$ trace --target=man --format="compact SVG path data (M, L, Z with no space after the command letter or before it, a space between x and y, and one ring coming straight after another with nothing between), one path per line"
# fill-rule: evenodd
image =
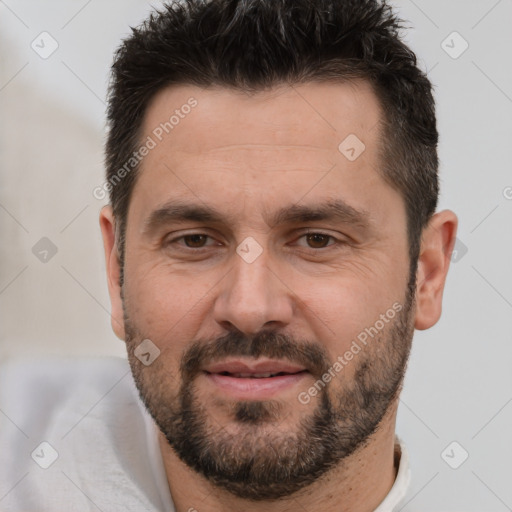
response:
M126 343L130 368L143 410L121 363L105 364L94 373L104 385L106 370L116 376L111 389L88 411L79 410L85 387L72 383L68 400L42 429L50 442L32 453L32 459L46 459L51 448L60 454L60 472L29 477L20 484L31 498L11 496L12 509L73 509L77 502L102 510L255 511L313 510L359 512L399 510L408 484L407 452L394 433L397 408L414 329L426 329L436 324L458 223L451 211L435 212L438 193L435 114L430 82L416 66L415 56L398 38L399 22L387 5L374 1L248 0L190 0L166 6L127 38L116 54L109 97L106 184L112 203L101 210L100 221L104 242L114 333Z

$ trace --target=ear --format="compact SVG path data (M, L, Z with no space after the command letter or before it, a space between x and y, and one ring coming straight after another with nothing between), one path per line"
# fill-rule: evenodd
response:
M102 208L99 218L104 247L108 286L111 303L111 323L113 331L120 339L125 340L125 334L120 282L120 264L115 235L115 220L111 206L107 205Z
M429 223L422 234L417 274L416 305L415 328L421 330L427 329L435 325L441 316L443 291L455 242L458 221L456 216L452 211L446 210L433 215Z

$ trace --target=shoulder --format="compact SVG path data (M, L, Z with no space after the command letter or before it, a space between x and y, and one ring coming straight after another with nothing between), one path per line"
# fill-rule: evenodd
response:
M132 393L130 370L126 360L119 358L48 358L46 359L19 359L7 362L0 369L0 408L4 415L1 425L3 434L16 426L29 437L40 434L43 427L65 409L70 415L74 409L78 415L95 404L91 401L104 395L108 399L108 392L117 387L117 394L121 393L128 396Z
M89 507L84 495L77 493L77 488L96 488L105 503L119 496L120 490L133 489L134 480L142 478L150 466L147 454L148 424L146 415L135 388L128 362L120 358L89 358L85 359L53 358L47 359L10 361L0 368L0 449L3 455L0 467L0 497L7 495L1 506L7 506L10 501L26 510L56 509L72 497L79 506ZM125 470L131 465L134 469L128 474ZM133 496L131 502L138 501L139 497Z

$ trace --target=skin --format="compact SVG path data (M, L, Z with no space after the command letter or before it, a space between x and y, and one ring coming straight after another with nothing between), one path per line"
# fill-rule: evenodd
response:
M126 309L142 337L151 339L160 349L159 366L176 376L181 356L193 340L218 338L234 328L248 335L270 328L320 343L333 361L349 349L351 341L397 302L404 303L410 268L404 198L380 176L378 152L380 105L370 86L364 82L340 84L314 83L291 87L285 86L251 95L219 88L200 89L186 84L160 90L148 107L140 140L144 139L192 96L199 104L144 159L131 200L127 220L124 299ZM226 510L279 512L297 509L297 502L306 510L370 512L384 499L394 482L393 450L397 403L396 399L367 443L298 495L277 501L260 503L243 500L216 486L181 462L161 434L160 444L172 497L178 512L194 508L203 512ZM440 317L443 290L456 234L457 218L450 210L436 213L423 231L417 274L417 287L411 319L416 329L429 329ZM339 197L358 211L367 212L368 226L362 227L351 222L323 221L269 226L265 219L284 205L322 203ZM117 336L126 341L125 320L119 282L120 269L115 238L115 220L109 205L100 214L112 308L112 326ZM227 219L221 223L169 223L147 233L145 221L154 210L175 198L217 208ZM298 421L315 407L316 399L303 406L296 396L314 383L312 375L299 385L279 393L283 413L275 427L292 433ZM227 399L200 376L195 383L203 404L217 403L217 407L207 407L210 421L235 436L240 430L227 411ZM355 161L349 161L337 148L348 134L355 134L367 147ZM237 254L236 247L249 236L261 245L263 253L250 265ZM357 367L356 363L345 366L342 378L332 380L333 391L349 385ZM210 236L204 248L187 247L182 235L203 234ZM334 237L323 246L304 237L307 229ZM166 384L175 395L180 384L169 376ZM380 348L375 344L368 353L377 358Z

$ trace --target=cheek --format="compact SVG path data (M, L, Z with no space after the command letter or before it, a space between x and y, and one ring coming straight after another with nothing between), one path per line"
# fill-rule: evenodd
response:
M176 333L180 338L192 334L204 306L204 301L209 300L208 292L213 289L215 281L211 282L206 276L196 275L183 275L168 266L160 264L145 265L140 263L134 273L135 265L131 268L127 266L125 286L125 297L128 310L132 323L136 324L138 330L145 336L157 340L164 345L169 344L169 340L176 341Z
M345 353L359 334L375 324L396 303L403 304L405 293L406 283L404 270L398 278L393 272L368 274L367 278L362 278L360 274L347 274L341 277L334 276L317 279L312 283L300 290L297 280L294 290L299 298L300 315L307 319L307 328L313 328L315 338L322 341L333 359Z

